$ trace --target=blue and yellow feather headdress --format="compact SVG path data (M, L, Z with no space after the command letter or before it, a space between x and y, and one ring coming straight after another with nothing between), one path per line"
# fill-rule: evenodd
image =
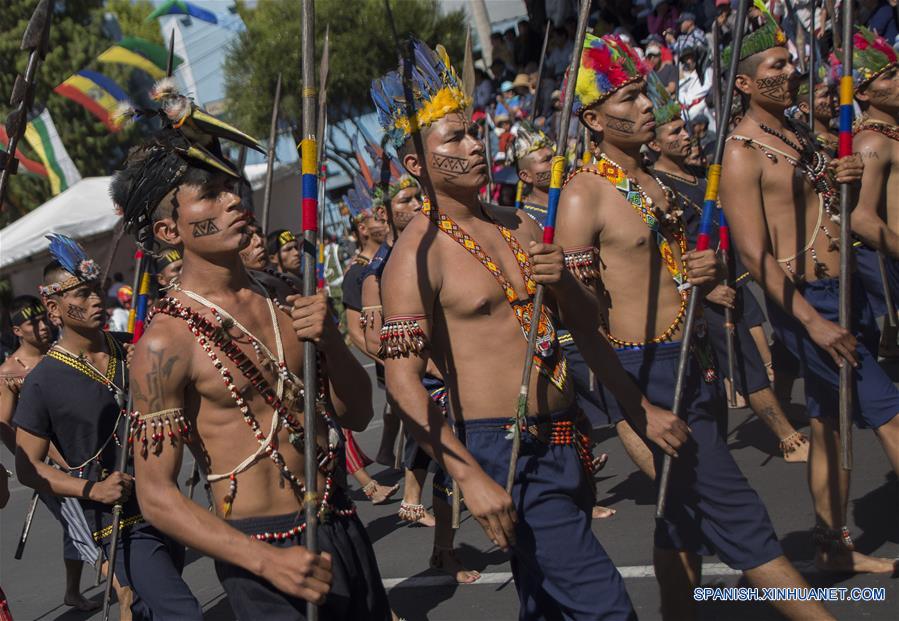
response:
M100 277L100 269L96 262L88 256L79 243L67 236L60 234L52 234L45 236L50 240L49 253L70 276L62 278L60 281L38 286L41 295L48 296L64 292L74 288L84 283L98 281Z
M371 93L382 129L388 134L395 147L399 147L414 133L451 113L463 110L471 103L471 98L466 95L461 80L453 68L444 47L438 45L435 52L419 39L412 38L408 44L409 55L401 57L398 70L390 72L372 82Z

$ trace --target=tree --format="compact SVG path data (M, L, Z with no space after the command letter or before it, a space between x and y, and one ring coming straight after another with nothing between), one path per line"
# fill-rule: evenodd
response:
M64 145L83 176L105 175L119 165L127 151L143 130L135 125L114 134L79 104L52 92L53 88L77 71L89 66L112 78L127 92L131 92L133 84L146 84L132 67L96 63L96 57L113 43L104 29L104 13L118 11L123 33L146 37L156 30L155 42L162 43L157 24L143 25L140 20L153 9L149 0L141 0L133 6L126 0L111 0L105 8L103 0L67 0L56 4L52 17L49 52L39 71L33 113L38 113L45 107L49 109ZM4 120L9 112L8 99L18 73L24 73L29 55L19 49L22 36L38 0L6 0L0 15L0 67L5 68L0 75L0 116ZM7 209L0 217L1 227L46 201L51 196L48 180L21 172L11 179L8 200L14 209ZM27 157L38 159L23 140L20 149Z
M301 129L301 3L297 1L260 0L254 10L239 2L238 10L247 28L228 52L225 64L227 115L237 126L256 136L268 136L272 104L278 72L284 76L280 112L281 122L290 126L295 138L299 141ZM320 59L325 28L330 27L330 69L328 85L328 118L331 123L373 110L369 94L371 80L395 68L398 62L398 54L382 0L319 0L315 3L316 53ZM402 0L392 2L397 31L401 37L411 33L430 44L443 44L461 72L466 20L463 9L442 15L437 0Z

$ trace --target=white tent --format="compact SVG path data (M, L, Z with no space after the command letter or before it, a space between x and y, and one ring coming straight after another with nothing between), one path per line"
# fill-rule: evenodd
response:
M110 177L83 178L68 189L14 222L0 232L0 270L5 272L31 257L46 250L49 244L45 236L51 232L64 234L78 240L92 237L112 230L119 218L114 209L109 193Z

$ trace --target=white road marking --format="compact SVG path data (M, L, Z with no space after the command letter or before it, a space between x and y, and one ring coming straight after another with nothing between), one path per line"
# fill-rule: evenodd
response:
M382 579L385 589L390 590L396 588L424 588L446 586L452 586L456 584L455 580L449 575L435 575L433 576L415 576L403 578ZM653 565L622 566L617 568L624 579L653 578L655 574ZM742 574L740 570L735 570L722 563L707 563L702 566L702 577L713 576L737 576ZM512 572L483 572L480 579L473 585L492 585L503 584L512 580Z

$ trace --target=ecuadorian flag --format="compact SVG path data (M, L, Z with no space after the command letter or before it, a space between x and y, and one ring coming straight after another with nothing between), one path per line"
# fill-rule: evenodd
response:
M157 80L165 77L168 54L165 48L152 42L136 37L124 37L115 45L104 51L96 60L106 63L114 63L130 65L143 70ZM183 62L181 58L174 56L173 61L173 69Z
M119 103L127 99L125 92L111 79L100 73L88 70L81 70L54 88L54 92L70 99L83 106L105 124L110 131L117 132L121 127L121 121L116 120L114 114Z

